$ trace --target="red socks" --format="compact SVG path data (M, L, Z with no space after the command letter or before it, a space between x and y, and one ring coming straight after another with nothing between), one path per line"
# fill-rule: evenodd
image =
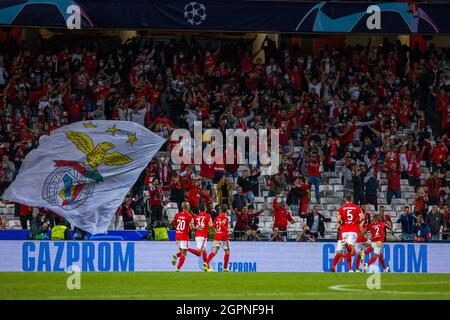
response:
M205 249L202 253L202 257L204 262L208 261L207 260L207 257Z
M188 248L188 251L193 254L197 256L200 256L200 254L197 249Z
M369 260L368 265L368 266L372 265L376 260L378 257L375 255Z
M332 266L331 268L333 272L334 272L339 259L341 259L339 258L343 256L342 255L336 254L333 260Z
M177 269L181 269L181 268L185 261L186 257L183 255L181 255L181 256L178 263L177 268Z
M215 254L212 252L211 252L206 261L206 262L209 266L210 261L214 258Z
M358 254L356 258L356 270L359 270L361 260L361 256Z
M181 251L180 251L176 254L177 258L180 258L181 254Z
M365 251L365 255L367 255L373 251L373 249L374 248L370 247Z
M228 269L229 255L228 253L225 253L224 258L224 269Z

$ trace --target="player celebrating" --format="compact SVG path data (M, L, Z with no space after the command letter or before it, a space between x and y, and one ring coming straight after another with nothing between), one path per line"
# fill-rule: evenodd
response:
M337 228L339 235L338 233L338 238L336 250L336 254L333 260L332 266L331 268L332 272L335 272L337 263L338 264L340 264L343 258L343 243L342 236L341 227L338 223L336 227Z
M219 214L216 218L214 222L214 227L216 232L214 237L213 248L212 252L209 255L206 262L204 264L204 271L211 271L209 264L214 257L217 253L220 247L222 247L225 253L224 258L224 267L223 272L228 272L228 265L230 253L230 244L228 238L228 233L229 219L227 216L227 205L222 205Z
M360 265L361 259L364 263L365 254L364 251L371 246L371 241L368 239L366 234L367 228L370 222L370 214L366 212L365 207L362 208L362 209L364 217L363 222L363 226L362 224L363 229L362 233L358 233L358 236L356 242L355 251L357 256L356 257L356 272L361 272L360 269Z
M352 203L354 197L350 194L345 197L346 204L340 208L338 214L337 219L337 223L342 233L342 240L345 241L345 248L347 249L347 253L346 258L349 272L353 272L351 264L351 259L355 252L354 248L356 241L358 233L361 233L363 229L362 225L364 221L364 216L361 208L358 206Z
M188 251L198 256L202 256L204 263L207 261L206 250L206 244L208 237L209 228L213 225L210 214L206 213L206 205L201 203L200 208L200 213L194 217L194 228L196 229L195 236L196 246L196 250L189 247Z
M191 229L194 229L193 222L193 218L189 211L190 210L190 206L188 202L183 202L181 206L183 211L177 213L173 218L170 223L170 225L176 224L176 240L179 250L177 254L173 256L172 264L175 265L177 258L180 258L177 267L176 271L180 271L180 270L184 263L186 258L186 254L189 247L189 234Z
M368 264L364 264L364 270L367 271L370 266L379 258L379 260L385 272L389 272L389 267L386 266L382 255L382 249L385 237L385 224L382 220L382 217L378 214L374 216L374 220L370 225L369 223L368 229L371 234L372 238L372 246L374 253L373 257L369 260Z

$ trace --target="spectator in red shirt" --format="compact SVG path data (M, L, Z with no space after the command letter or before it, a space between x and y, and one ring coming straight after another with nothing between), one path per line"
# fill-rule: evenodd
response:
M31 223L33 219L32 212L33 212L33 208L32 207L21 204L20 206L19 213L20 221L22 229L24 230L28 229L27 221L29 221L31 228Z
M204 193L201 189L201 179L202 178L198 177L194 179L194 183L190 186L189 190L187 193L186 197L186 201L188 201L191 207L191 212L192 210L195 214L199 214L199 209L201 198L207 199L208 195Z
M307 172L308 176L308 181L309 185L314 186L315 190L315 194L316 202L320 204L320 195L319 191L320 181L320 171L321 157L317 151L313 151L309 160Z
M160 184L159 179L156 178L155 177L149 185L150 204L151 214L151 222L154 223L157 221L162 221L162 213L163 205L167 200L163 192L163 189Z
M290 212L288 211L287 206L285 200L278 204L278 196L273 199L272 203L274 210L274 217L275 217L274 221L273 230L276 237L272 237L272 240L278 240L287 241L287 225L289 221L293 225L295 222L292 217Z
M387 197L387 203L391 205L391 201L394 196L397 198L401 198L401 193L400 174L400 170L396 163L392 163L390 168L387 169L387 178L388 182Z
M421 176L420 169L420 160L416 159L416 154L412 151L408 165L407 171L409 183L410 186L414 186L415 192L417 189L420 185L420 174Z
M439 176L437 171L433 171L432 175L428 178L427 183L427 188L428 198L429 200L428 205L438 205L439 203L439 196L440 190L442 186L442 181Z
M444 173L445 169L443 165L443 164L447 158L447 154L448 150L446 146L442 142L442 140L438 139L436 143L436 145L431 151L430 149L430 154L432 157L432 163L433 171L440 171L440 173Z
M254 213L250 213L247 205L246 205L242 207L241 211L236 213L237 218L233 233L234 233L234 239L239 239L243 238L244 235L247 230L251 228L251 224L252 220L262 213L262 211Z

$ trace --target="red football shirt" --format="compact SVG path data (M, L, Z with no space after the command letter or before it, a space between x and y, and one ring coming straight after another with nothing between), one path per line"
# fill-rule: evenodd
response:
M364 231L366 231L368 227L368 215L370 215L366 212L364 219L363 227ZM360 235L360 234L358 231L357 243L364 242L366 242L367 239L365 235Z
M355 232L359 233L360 232L359 225L360 221L359 216L362 212L362 210L359 206L355 205L352 203L347 203L346 205L342 206L339 210L338 215L341 216L342 220L342 226L341 231L342 233L347 232Z
M216 232L214 238L214 240L221 241L228 241L228 231L229 219L225 214L221 213L215 218L214 225Z
M211 219L211 215L210 215L205 212L201 212L194 217L194 222L195 226L199 229L196 229L195 237L203 237L208 238L209 224Z
M192 219L192 215L185 211L181 211L183 212L178 212L174 217L174 219L176 223L176 240L179 241L189 241L189 224L191 223Z
M372 236L372 242L376 242L379 241L384 242L385 234L384 236L385 230L385 226L384 222L380 221L378 221L371 223L368 227L368 229L370 232Z

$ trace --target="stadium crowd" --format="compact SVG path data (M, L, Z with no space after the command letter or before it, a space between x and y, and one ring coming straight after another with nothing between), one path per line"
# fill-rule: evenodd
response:
M313 241L325 233L324 223L331 219L321 214L315 205L320 203L321 167L324 173L342 169L343 195L353 193L356 204L371 204L378 212L379 182L382 171L388 176L387 203L402 197L400 180L406 178L415 191L415 209L400 216L403 236L430 234L437 240L440 233L450 231L448 208L450 201L450 157L448 153L450 120L450 75L449 50L431 46L422 52L417 45L408 46L385 39L374 51L370 39L367 46L324 47L318 54L304 52L300 46L283 43L278 47L268 36L258 52L251 52L252 41L237 40L232 43L220 43L215 47L200 44L195 38L158 41L145 37L136 37L112 50L105 50L99 42L91 46L60 44L57 50L32 50L25 44L8 37L0 47L0 117L1 193L11 184L28 152L37 146L39 137L65 124L83 120L126 120L138 122L168 140L176 127L191 130L195 121L202 121L203 128L232 129L279 129L282 160L278 174L264 178L258 165L241 168L235 164L201 164L199 170L188 164L173 169L169 154L175 143L167 142L145 170L118 211L126 229L134 229L133 214L146 214L152 223L163 220L166 203L188 201L193 212L205 210L217 216L217 205L227 204L231 209L235 238L259 240L258 217L262 211L256 210L255 197L261 197L261 189L268 189L273 201L261 209L273 208L275 218L271 240L286 240L285 229L298 214L306 221L297 235L297 241ZM34 220L31 208L17 204L16 211L25 229L46 215L54 225L53 214L44 210ZM425 180L419 165L424 160L431 173ZM149 207L143 205L144 190L149 192ZM263 50L264 59L255 57ZM287 197L280 202L279 195ZM211 142L205 138L204 146Z

